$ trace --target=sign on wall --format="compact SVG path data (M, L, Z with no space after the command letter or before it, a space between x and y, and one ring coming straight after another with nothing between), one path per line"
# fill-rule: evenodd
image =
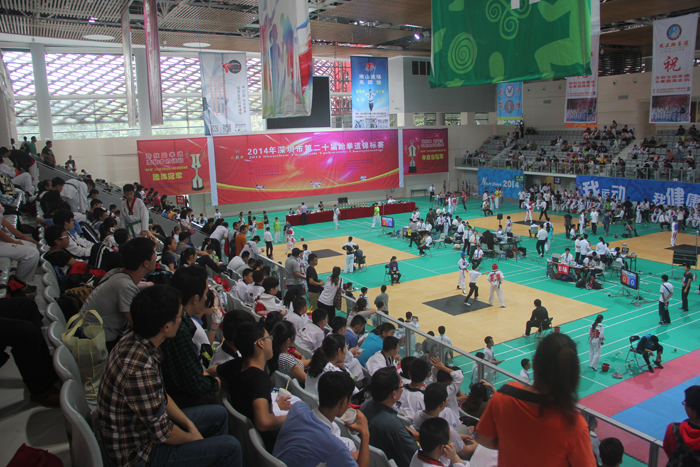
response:
M352 92L352 106L353 128L371 129L376 128L389 128L389 92L388 69L388 59L384 57L351 56Z
M654 21L654 40L651 97L650 123L690 123L691 95L698 13L683 16Z
M397 130L363 130L353 131L262 134L239 136L221 136L214 139L216 166L216 186L211 196L221 205L226 204L307 196L320 196L336 193L395 188L399 186L399 150Z
M515 82L513 83L499 83L497 89L497 124L502 125L515 125L520 123L523 119L522 98L523 82Z
M412 175L447 172L449 171L448 129L403 129L402 132L402 141L403 175Z
M246 62L246 53L212 53L200 53L200 66L202 79L203 115L206 135L225 135L237 133L249 133L251 129Z
M685 204L690 207L696 206L700 201L700 184L619 178L606 177L582 176L578 175L576 179L579 193L585 195L591 194L595 196L601 195L605 197L609 196L624 200L629 197L631 201L636 202L647 200L653 204L677 206Z
M159 195L164 195L172 196L210 192L209 161L207 145L207 138L201 137L199 138L155 140L143 140L137 141L140 181L143 185L158 191Z
M524 185L523 182L519 181L516 177L524 177L524 171L509 170L490 169L478 168L479 186L479 193L482 195L487 188L490 193L494 192L496 188L503 191L503 196L507 198L517 198L519 192Z
M590 57L591 12L589 0L493 0L470 1L432 1L432 63L430 81L431 88L454 87L517 81L558 78L591 74Z

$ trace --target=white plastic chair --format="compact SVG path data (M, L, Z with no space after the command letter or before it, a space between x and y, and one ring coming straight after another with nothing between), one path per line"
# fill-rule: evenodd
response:
M65 330L66 324L65 317L59 305L55 301L51 302L46 301L48 304L45 313L46 318L52 322L56 322L61 323Z
M255 462L253 465L261 467L286 467L285 463L276 458L266 451L259 433L255 428L251 428L248 433L252 452L252 455L256 457Z
M47 335L49 342L55 350L59 348L59 347L64 345L62 339L62 335L66 329L65 325L58 321L55 321L50 324L48 328Z
M74 380L64 381L60 394L60 403L61 409L71 428L70 447L71 460L74 467L103 467L103 462L99 444L91 426L91 419L90 410L79 382Z
M70 380L74 380L80 383L80 389L82 395L82 382L78 365L70 351L65 345L60 345L55 351L53 357L53 365L56 372L63 383Z

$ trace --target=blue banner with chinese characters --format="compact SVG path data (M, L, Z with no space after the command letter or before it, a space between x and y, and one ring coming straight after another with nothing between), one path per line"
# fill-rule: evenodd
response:
M590 194L615 197L624 201L628 196L632 202L638 202L647 199L651 204L677 206L685 204L690 207L694 207L700 203L700 184L662 181L605 177L585 176L578 175L577 180L578 193L586 195Z
M497 188L502 191L505 198L518 198L518 194L525 184L522 183L524 172L516 170L507 170L478 168L479 186L479 193L482 195L487 188L491 194Z
M360 129L389 128L389 103L388 58L384 57L351 56L351 72L353 128Z
M519 124L523 120L522 99L523 82L513 82L511 83L499 83L497 89L497 124L502 125L506 124L511 125Z

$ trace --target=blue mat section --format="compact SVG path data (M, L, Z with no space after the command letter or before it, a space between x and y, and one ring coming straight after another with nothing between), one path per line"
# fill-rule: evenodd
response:
M669 423L684 421L687 417L682 402L685 398L684 392L689 386L700 385L700 376L697 376L633 407L616 414L612 418L662 441Z

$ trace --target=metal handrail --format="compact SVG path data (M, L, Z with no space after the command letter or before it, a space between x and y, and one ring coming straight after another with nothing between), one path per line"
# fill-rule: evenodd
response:
M511 379L526 384L530 383L517 375L512 373L452 345L444 342L416 328L398 320L378 310L375 315L378 319L373 322L375 328L384 321L390 322L396 326L404 329L408 338L410 332L435 343L438 347L438 355L444 356L448 350L468 358L478 365L479 380L484 379L484 368L486 367ZM592 418L600 420L622 431L642 440L650 444L648 467L658 467L660 450L664 447L662 441L626 425L581 404L577 403L577 407L588 422ZM407 338L405 347L408 354L414 346L409 345L411 339ZM353 298L343 295L348 304L357 302Z

